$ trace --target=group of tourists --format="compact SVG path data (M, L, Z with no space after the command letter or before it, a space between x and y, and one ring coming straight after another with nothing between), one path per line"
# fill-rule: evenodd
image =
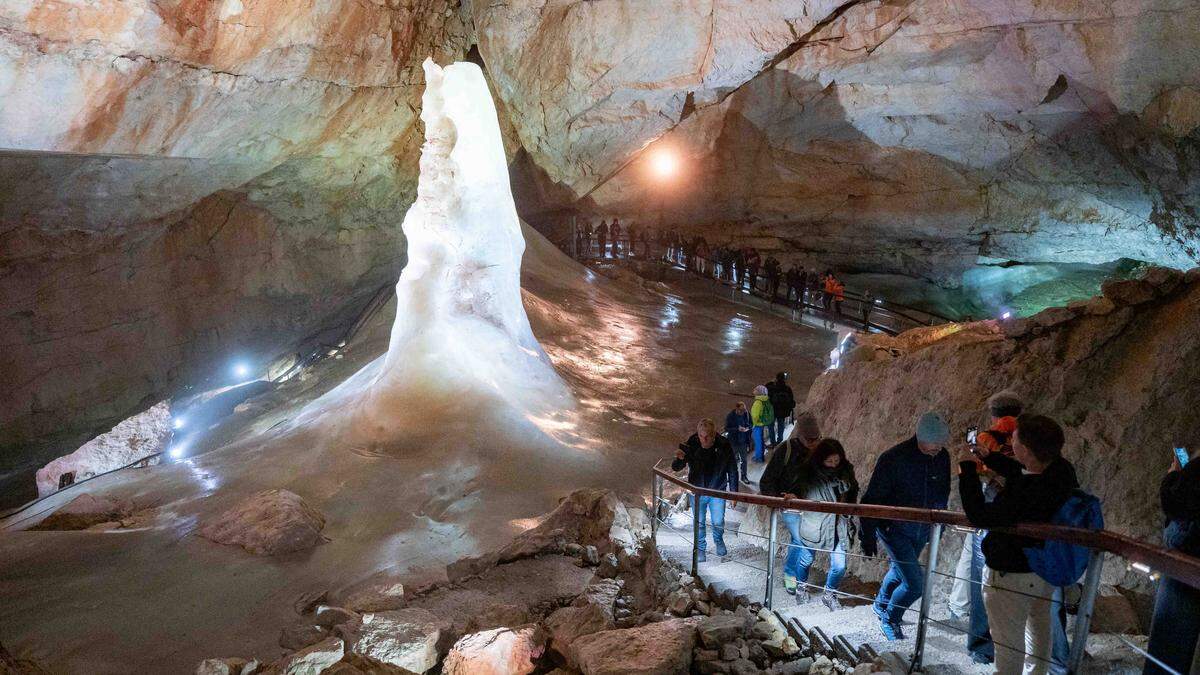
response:
M976 663L993 663L997 673L1065 673L1069 653L1063 592L1082 577L1075 546L1051 540L1045 542L993 529L1025 523L1063 522L1082 527L1103 528L1099 501L1081 490L1073 465L1061 454L1066 439L1061 425L1047 416L1028 413L1020 396L1005 390L988 399L988 425L951 452L950 431L941 414L931 411L918 417L914 434L879 455L860 503L923 509L946 509L955 469L963 509L970 524L978 530L965 538L950 599L951 618L967 631L967 649ZM817 420L810 412L796 416L788 439L781 436L796 404L783 372L773 382L758 388L750 411L740 400L726 418L725 437L720 436L712 419L704 419L676 454L673 470L688 468L688 483L733 492L754 486L748 477L749 462L768 462L757 485L763 495L824 502L858 502L860 486L842 443L822 434ZM802 602L813 601L808 589L820 592L817 599L832 611L840 608L838 589L846 570L846 560L856 539L864 556L886 555L888 568L872 605L885 639L904 640L903 617L924 592L924 570L918 561L931 536L931 525L917 522L836 515L831 513L787 510L781 515L790 537L783 578L785 590ZM1157 595L1149 652L1177 672L1188 673L1200 630L1200 591L1180 582L1164 579ZM1200 462L1185 464L1176 459L1162 485L1162 506L1168 520L1166 545L1191 555L1200 555ZM706 516L711 525L717 555L724 556L724 500L702 496L693 506L699 513L699 560L705 560ZM809 570L818 553L829 554L829 564L824 586L808 583ZM1170 672L1148 659L1146 673Z

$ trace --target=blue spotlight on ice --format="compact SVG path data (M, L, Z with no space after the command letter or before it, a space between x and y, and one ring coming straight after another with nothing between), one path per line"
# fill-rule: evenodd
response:
M1000 318L1004 320L1010 319L1012 315L1010 311L1005 311L1001 314Z
M244 378L249 376L250 372L249 366L244 363L240 362L234 365L233 370L235 375L240 378Z
M173 418L172 425L175 430L179 430L186 426L186 419L182 417Z

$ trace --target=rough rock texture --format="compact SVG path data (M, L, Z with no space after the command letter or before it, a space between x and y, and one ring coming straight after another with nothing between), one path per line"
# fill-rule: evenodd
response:
M169 403L164 400L147 410L121 422L108 432L96 437L72 453L51 462L37 472L36 480L39 497L58 491L61 475L70 472L74 473L74 483L102 473L123 467L148 456L163 451L170 440L172 433L171 413ZM158 463L157 457L149 463Z
M574 660L584 675L671 675L688 671L692 660L692 649L697 638L694 624L684 619L673 619L636 628L605 631L581 637L573 644Z
M537 624L509 628L500 628L467 635L456 642L443 663L442 672L446 675L527 675L534 671L536 661L544 651L545 635Z
M1200 260L1196 132L1200 111L1200 54L1192 48L1200 21L1200 6L1183 0L1136 0L1116 4L1017 0L748 2L552 2L473 3L479 45L525 149L569 198L587 195L601 213L620 212L635 220L679 224L719 242L729 238L850 268L897 272L953 283L975 261L1105 262L1126 256L1184 268ZM668 149L682 158L681 175L665 181L648 172L647 149Z
M199 535L217 543L240 546L257 555L276 555L308 549L322 542L321 531L326 523L324 517L308 505L296 494L286 490L267 490L249 496L233 507L202 524L198 531Z
M340 638L332 637L299 651L284 660L281 670L284 675L318 675L337 662L341 661L345 653L345 644Z
M295 0L202 2L108 1L82 4L33 0L0 5L0 177L0 371L9 376L0 403L0 447L64 430L95 431L145 407L147 397L227 370L231 358L266 359L322 327L347 322L377 289L395 279L405 251L396 225L414 195L421 132L417 123L423 58L451 61L466 54L469 34L453 0L383 3L336 0L317 4Z
M423 673L433 668L438 662L438 644L441 633L440 622L437 616L426 610L418 608L409 608L400 610L364 614L359 636L352 649L355 654L417 673Z
M895 339L873 338L850 354L843 368L820 375L807 396L806 407L817 415L825 433L842 441L862 481L868 478L879 453L912 434L919 413L934 409L945 415L956 438L971 424L985 424L985 401L989 395L1009 387L1027 399L1028 409L1048 414L1062 423L1066 432L1065 456L1075 464L1082 485L1102 499L1107 528L1155 542L1160 537L1161 517L1157 489L1176 445L1200 446L1195 417L1195 403L1200 400L1200 348L1200 277L1192 273L1190 282L1180 284L1176 275L1165 275L1159 285L1148 283L1156 298L1143 302L1140 295L1116 294L1107 301L1078 304L1067 318L1055 308L1028 319L1006 323L1000 331L991 321L906 332ZM1108 565L1105 577L1110 584L1124 581L1125 569ZM952 508L958 503L957 493L952 493Z

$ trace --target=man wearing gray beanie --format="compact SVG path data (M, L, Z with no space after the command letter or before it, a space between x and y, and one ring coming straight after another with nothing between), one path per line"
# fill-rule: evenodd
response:
M944 419L936 412L926 412L917 421L916 434L880 455L861 503L928 509L945 509L948 503L950 488L950 457L945 447L949 439L949 429ZM900 625L904 614L922 594L924 586L923 572L918 560L929 539L929 526L920 523L862 518L861 525L863 552L870 557L877 554L876 539L882 544L890 560L889 570L883 580L874 605L884 636L889 640L905 639Z

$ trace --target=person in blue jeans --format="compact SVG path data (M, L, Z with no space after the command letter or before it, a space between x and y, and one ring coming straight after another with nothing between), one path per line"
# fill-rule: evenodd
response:
M749 412L744 402L738 401L733 409L727 415L725 421L725 432L737 459L741 482L748 485L752 484L749 478L748 469L748 455L752 425Z
M1151 629L1147 652L1167 666L1181 673L1190 673L1200 635L1200 590L1165 575L1160 582L1155 599ZM1200 557L1200 460L1193 445L1188 462L1182 464L1176 456L1160 487L1160 498L1166 521L1163 540L1166 547L1194 557ZM1142 672L1146 675L1157 675L1170 672L1154 661L1147 659ZM1176 444L1187 452L1189 448L1183 444Z
M944 509L948 504L950 488L950 458L945 446L949 438L949 429L943 418L936 413L927 412L918 419L916 435L882 453L878 459L861 503L929 509ZM904 639L901 623L904 613L921 596L923 589L923 570L918 558L928 542L930 529L926 524L898 521L885 521L863 518L861 524L863 553L873 557L878 554L877 543L881 545L888 556L890 564L874 603L874 610L880 621L883 634L887 640Z
M853 534L853 523L850 517L828 513L785 511L783 518L791 536L792 542L784 567L785 590L797 596L797 604L807 603L810 599L808 577L817 552L822 551L829 552L830 566L820 600L831 612L841 608L836 592L846 570L846 552ZM835 439L825 438L813 449L793 484L792 490L784 493L783 497L819 501L852 503L856 501L859 488L852 465L847 459L843 446Z
M688 466L688 483L700 487L731 492L738 492L738 468L732 447L727 439L717 434L715 422L707 418L699 421L695 433L678 446L672 466L672 471L679 471ZM718 556L727 556L727 549L723 540L725 504L725 499L705 496L693 497L691 506L699 516L698 549L698 561L706 561L707 537L706 519L711 522L715 549Z
M761 463L765 461L765 452L774 445L771 441L771 431L774 420L774 412L765 386L759 385L754 390L755 398L750 410L752 425L752 439L754 446L754 462Z

